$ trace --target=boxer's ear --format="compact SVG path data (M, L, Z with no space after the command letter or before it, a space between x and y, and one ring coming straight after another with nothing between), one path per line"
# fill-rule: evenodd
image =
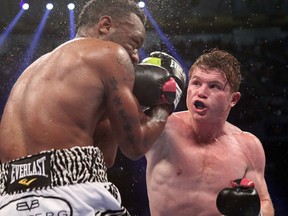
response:
M239 92L234 92L231 97L230 104L231 107L234 107L238 101L239 101L241 97L241 93Z
M101 18L100 16L99 23L99 28L100 34L107 34L109 31L112 25L112 18L109 16L102 16Z

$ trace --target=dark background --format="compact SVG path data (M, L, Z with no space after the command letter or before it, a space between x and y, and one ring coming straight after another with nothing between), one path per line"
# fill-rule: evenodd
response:
M288 0L189 0L146 0L146 7L174 48L169 49L155 30L151 22L147 22L147 39L142 50L145 54L157 50L165 51L171 54L176 51L179 55L179 60L188 69L203 50L215 47L229 51L241 61L244 78L240 90L243 95L237 106L232 110L229 121L242 129L253 133L262 141L267 160L265 176L277 215L288 215L288 183L287 179L288 163L288 108L287 103L288 79ZM24 13L5 42L0 48L0 117L12 86L22 71L24 55L36 30L44 12L44 5L49 1L41 0L30 0L30 9ZM124 204L134 216L149 216L149 207L146 193L145 170L146 163L145 158L135 161L129 160L119 152L114 166L108 172L110 180L118 186L122 195ZM66 4L70 1L64 0L54 1L54 8L50 14L40 39L33 54L33 60L69 39L69 24ZM0 37L9 24L19 11L19 1L13 0L0 0ZM177 110L186 110L184 94ZM85 2L78 0L76 4L76 18L80 8Z

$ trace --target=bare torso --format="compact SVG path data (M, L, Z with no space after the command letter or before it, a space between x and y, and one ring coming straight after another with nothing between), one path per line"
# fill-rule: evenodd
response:
M104 110L104 86L102 80L104 76L101 70L101 65L107 63L108 59L105 59L105 47L112 45L96 39L78 39L60 46L50 53L43 56L29 67L21 76L14 86L11 93L8 101L1 121L0 140L0 160L4 162L27 155L34 154L46 149L58 149L69 148L75 146L82 146L93 145L93 134L96 126L103 114ZM90 64L92 58L100 67L96 68ZM104 49L100 52L97 52L98 49Z
M241 137L246 136L242 131L228 123L225 127L225 134L209 144L199 144L193 137L193 133L191 127L188 122L188 112L180 112L170 118L165 129L165 133L149 152L146 156L147 160L147 183L151 215L156 216L174 215L183 216L204 216L220 215L217 210L216 205L216 198L218 193L224 188L229 186L232 180L243 177L251 165L248 160L250 151L245 147L246 145Z

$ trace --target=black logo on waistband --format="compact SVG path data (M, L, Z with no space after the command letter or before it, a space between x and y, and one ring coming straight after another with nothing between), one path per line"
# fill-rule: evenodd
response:
M21 191L25 190L29 188L42 187L48 186L50 183L50 153L41 153L43 154L36 155L11 162L9 166L7 192L10 193L16 191Z
M38 199L33 199L35 200L31 200L29 203L29 201L25 201L17 203L16 206L16 210L19 211L24 211L28 210L31 211L31 210L39 207L40 206L39 201Z
M53 196L33 195L29 195L25 196L21 196L15 199L9 199L5 201L1 200L2 202L0 208L0 215L15 215L44 216L70 216L74 215L72 206L70 202L63 198Z

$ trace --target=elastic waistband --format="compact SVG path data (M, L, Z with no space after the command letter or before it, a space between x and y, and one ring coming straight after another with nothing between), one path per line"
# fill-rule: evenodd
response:
M51 188L52 187L79 183L92 182L107 182L107 169L104 163L103 153L96 147L74 147L70 149L44 151L38 154L29 156L11 161L0 165L0 195L8 194L12 194L41 189Z

